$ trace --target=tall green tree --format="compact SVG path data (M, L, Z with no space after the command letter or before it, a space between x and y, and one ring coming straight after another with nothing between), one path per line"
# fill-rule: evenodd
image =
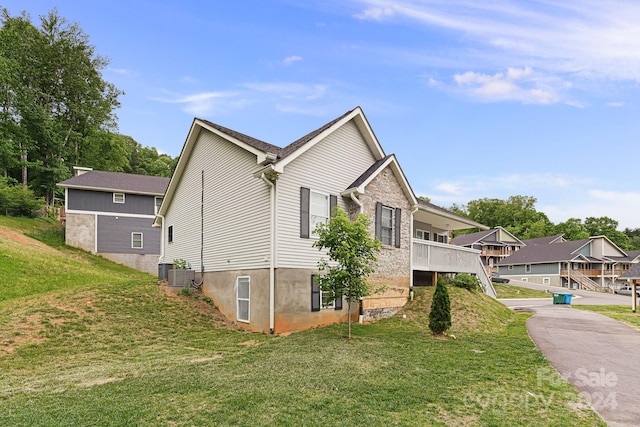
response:
M321 291L327 294L328 300L342 298L346 299L348 310L348 336L351 340L351 305L371 293L371 288L366 279L373 271L381 245L380 241L371 236L368 230L369 224L369 217L360 213L353 222L350 221L345 211L336 206L334 215L327 224L320 223L314 232L320 237L312 245L320 250L327 249L330 261L323 258L317 265L321 274L318 279L318 284Z
M562 234L565 239L570 241L577 240L587 239L589 237L589 233L586 229L581 219L577 218L570 218L566 221L561 223L556 224L554 228L554 234Z
M95 50L78 24L70 24L54 9L40 19L40 29L34 26L25 11L19 16L12 16L3 8L0 32L0 73L0 90L4 98L0 103L0 129L7 131L2 140L10 145L0 150L0 159L4 163L7 175L16 172L14 167L19 166L23 185L30 184L36 193L45 196L48 203L52 200L57 182L70 176L70 166L83 163L85 150L96 140L96 135L116 130L116 117L113 111L119 106L118 97L123 93L102 78L101 71L109 64L107 59L95 54Z

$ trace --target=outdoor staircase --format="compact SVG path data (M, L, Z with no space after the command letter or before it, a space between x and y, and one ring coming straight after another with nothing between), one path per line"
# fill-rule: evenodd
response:
M581 289L593 291L604 292L610 292L610 287L604 287L590 278L585 275L579 270L569 269L570 276L570 280L578 283Z
M493 298L498 297L492 283L491 278L482 262L481 258L478 258L477 268L475 272L476 276L480 279L482 291Z

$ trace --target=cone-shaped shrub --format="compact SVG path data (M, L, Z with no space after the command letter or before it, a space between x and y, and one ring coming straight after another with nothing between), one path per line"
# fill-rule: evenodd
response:
M438 278L429 315L429 327L433 334L442 334L450 328L451 324L451 314L449 294L445 282L440 278Z

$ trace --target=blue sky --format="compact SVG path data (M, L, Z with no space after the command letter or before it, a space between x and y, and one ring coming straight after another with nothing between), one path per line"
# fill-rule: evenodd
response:
M252 0L221 1L101 0L0 0L13 16L25 9L36 22L39 16L56 6L60 15L81 25L100 55L112 59L103 77L125 91L118 114L120 132L173 156L179 154L194 116L206 119L282 147L358 105L362 107L386 153L395 153L416 194L430 197L433 202L445 207L484 197L505 199L513 194L537 197L537 208L557 224L571 217L608 216L620 221L620 227L640 228L640 190L638 169L640 124L640 2L611 0L524 1L414 0Z

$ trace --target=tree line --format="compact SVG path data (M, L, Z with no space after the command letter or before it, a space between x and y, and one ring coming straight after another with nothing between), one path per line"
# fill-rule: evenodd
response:
M623 232L618 230L619 222L606 216L598 217L587 217L583 220L578 218L571 218L555 225L545 214L535 209L536 197L517 195L504 200L493 198L484 198L473 200L464 205L453 204L448 210L493 228L500 226L522 240L562 234L566 240L579 240L594 236L604 235L623 250L640 250L640 228L631 229L626 227ZM459 234L471 232L474 230L466 230Z
M1 22L0 33L0 165L4 188L17 184L30 189L36 197L42 197L47 205L53 204L57 192L56 183L72 177L72 166L79 165L101 170L161 176L171 176L177 160L165 154L159 154L155 148L142 146L132 138L118 133L115 110L120 106L119 97L125 93L103 79L102 72L109 63L108 59L97 54L88 37L78 24L66 22L55 9L40 18L39 26L35 26L27 12L12 17L7 9L2 9L0 15Z

